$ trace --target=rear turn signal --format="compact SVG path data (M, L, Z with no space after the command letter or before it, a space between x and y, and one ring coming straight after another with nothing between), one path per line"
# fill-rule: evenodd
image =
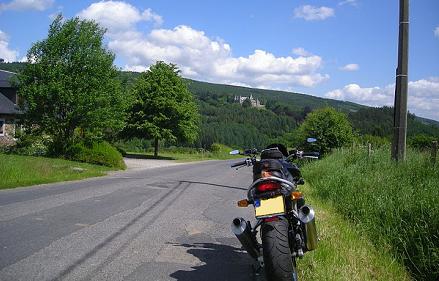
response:
M303 194L302 193L298 191L294 191L293 193L292 191L291 198L292 200L296 200L302 198L303 196Z
M243 200L238 201L238 207L248 207L249 203L247 199L243 199Z

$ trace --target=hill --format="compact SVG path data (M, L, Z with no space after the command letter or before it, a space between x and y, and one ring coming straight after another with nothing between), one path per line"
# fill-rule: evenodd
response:
M300 111L307 106L313 109L330 106L342 111L349 112L353 111L354 112L361 108L364 108L365 106L354 103L322 98L304 94L281 91L261 89L251 88L239 86L235 86L203 82L187 79L189 88L195 95L200 96L208 94L238 96L252 96L261 100L266 103L271 101L275 101L288 104L293 110Z
M304 119L308 113L315 109L329 106L346 113L351 121L356 132L362 135L366 134L391 139L393 127L393 109L389 107L375 108L348 102L322 98L299 93L252 88L203 82L189 79L185 79L190 90L197 98L202 118L200 137L195 145L199 147L209 148L212 143L218 142L235 147L262 147L270 142L278 140L287 133L291 133ZM420 134L439 137L439 122L409 114L408 121L408 137ZM127 92L141 73L119 71L119 78L124 90ZM235 96L255 97L265 105L265 109L252 108L235 102ZM1 63L0 69L17 72L24 67L25 63Z
M321 98L303 94L280 91L268 90L209 83L192 80L188 80L188 86L192 93L196 95L200 101L202 110L205 106L204 103L207 103L218 108L218 123L221 123L221 111L233 105L235 96L252 96L261 100L266 105L266 109L290 122L289 125L277 129L278 134L269 134L267 140L271 141L295 129L303 120L309 112L315 109L329 106L346 113L352 124L356 132L360 135L372 135L381 137L390 140L393 134L393 108L389 107L374 108L349 102ZM408 138L412 137L416 135L423 135L439 137L439 122L424 118L418 117L410 112L408 115ZM247 120L233 119L237 122L244 125L248 124ZM240 116L245 116L248 109L242 108ZM263 131L262 126L253 123L256 129ZM261 115L255 108L253 114L256 116ZM233 145L233 143L224 142L229 145Z

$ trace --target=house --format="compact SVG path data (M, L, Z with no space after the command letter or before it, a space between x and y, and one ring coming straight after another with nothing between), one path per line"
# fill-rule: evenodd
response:
M11 145L15 143L14 134L15 136L15 128L16 120L20 112L17 103L18 103L17 88L11 84L11 80L15 77L16 73L0 70L0 146L6 146Z
M261 104L261 103L258 98L254 99L251 93L250 97L242 96L234 96L234 100L235 102L239 102L242 105L244 101L249 100L251 105L251 107L262 108L266 107L265 106Z

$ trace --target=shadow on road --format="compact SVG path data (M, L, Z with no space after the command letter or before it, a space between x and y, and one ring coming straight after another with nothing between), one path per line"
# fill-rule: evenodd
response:
M127 158L138 159L146 159L163 160L176 160L176 158L163 156L157 156L142 154L135 154L127 153L123 156Z
M210 183L205 182L189 181L185 181L183 180L179 182L181 183L185 183L196 184L207 185L211 186L222 187L230 189L242 190L247 191L248 189L246 188L233 186L229 186L220 184Z
M191 267L194 270L187 271L183 270L179 270L169 275L179 281L247 281L254 280L252 266L253 262L246 252L232 246L220 244L208 243L195 243L191 244L173 244L176 246L184 247L188 248L187 253L192 254L205 264Z
M89 259L97 254L99 251L107 246L120 236L127 230L142 219L146 215L159 206L161 202L165 200L167 196L171 195L175 191L179 192L175 200L186 190L189 184L178 183L158 199L155 203L121 227L121 228L114 232L77 260L59 273L52 281L62 280L79 267ZM124 243L90 274L82 280L90 280L92 276L101 270L117 257L129 244L133 240L137 238L143 231L157 220L160 216L156 216L148 221L140 230L135 233ZM171 206L170 205L161 210L164 211Z

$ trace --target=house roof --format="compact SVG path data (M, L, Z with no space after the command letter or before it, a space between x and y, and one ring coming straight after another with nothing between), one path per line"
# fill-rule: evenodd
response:
M10 82L12 78L16 76L16 73L3 70L0 70L0 87L12 87L12 86Z
M20 112L18 108L14 103L1 93L0 94L0 114L20 114Z

